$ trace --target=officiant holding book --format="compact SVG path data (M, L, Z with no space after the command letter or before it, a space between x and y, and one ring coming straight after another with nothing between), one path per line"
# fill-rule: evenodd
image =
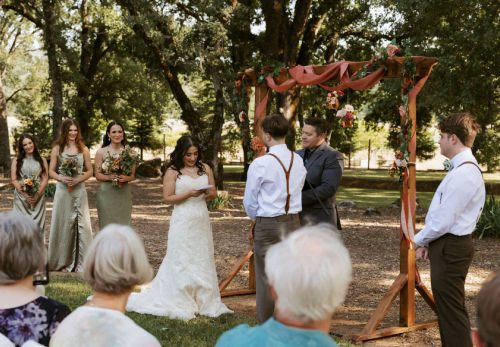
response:
M302 211L300 214L300 220L302 225L319 223L324 222L331 223L341 230L340 220L338 216L336 205L336 193L339 187L343 171L343 154L329 146L326 140L329 130L329 125L325 119L317 118L310 118L305 120L304 126L302 130L302 142L303 148L297 152L303 160L307 173L305 182L302 193Z

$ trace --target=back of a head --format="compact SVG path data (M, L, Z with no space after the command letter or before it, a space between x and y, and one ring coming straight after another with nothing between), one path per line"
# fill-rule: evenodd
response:
M483 285L477 297L477 326L479 335L485 343L487 347L500 347L500 272L497 272L494 277Z
M45 261L45 251L42 233L33 219L18 212L12 211L0 213L0 284L10 284L35 274L40 267Z
M145 284L151 280L153 273L151 266L148 261L146 253L142 241L136 233L128 226L114 224L110 224L101 231L93 241L87 252L84 262L84 279L95 291L112 294L120 294L132 290L134 286Z
M270 134L272 138L277 139L281 139L285 138L288 133L290 126L288 121L283 115L279 114L272 114L265 117L264 118L261 124L262 130L266 133Z
M304 323L319 321L329 317L340 304L344 301L351 278L352 269L350 257L338 234L326 224L317 225L304 227L292 233L283 241L270 247L266 256L266 273L270 283L277 295L276 307L280 314L286 315Z
M470 148L472 147L476 136L479 129L479 125L475 119L470 113L465 112L463 113L455 113L451 114L439 123L439 128L441 132L449 134L455 134L460 140L462 144Z

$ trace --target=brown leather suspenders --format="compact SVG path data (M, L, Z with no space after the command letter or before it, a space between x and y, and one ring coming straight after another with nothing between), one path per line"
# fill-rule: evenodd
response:
M271 153L267 153L267 154L272 156L273 157L278 161L282 168L285 173L286 179L286 183L287 195L285 209L285 214L288 214L289 209L290 205L290 199L291 197L289 187L289 180L291 169L293 165L294 159L294 154L295 153L291 152L291 159L289 167L287 171L282 161L275 155Z
M480 172L482 176L483 174L481 170L477 164L471 161L464 161L466 162L462 162L459 166L458 164L457 168L465 164L470 164L474 165Z

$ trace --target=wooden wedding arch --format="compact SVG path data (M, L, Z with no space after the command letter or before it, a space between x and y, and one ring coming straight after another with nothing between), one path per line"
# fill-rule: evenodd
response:
M367 73L367 67L373 67L373 61L352 62L343 61L321 66L298 66L280 69L278 73L271 71L263 75L252 69L245 70L239 78L247 83L247 87L255 87L254 135L259 136L259 123L267 113L270 91L284 92L296 86L318 85L327 90L332 91L348 89L363 90L371 88L383 79L390 78L403 78L402 86L407 112L402 118L402 122L408 125L408 146L409 158L407 167L404 171L401 192L400 251L400 272L360 333L352 336L353 340L361 341L390 336L430 327L436 324L436 320L417 323L415 319L415 290L417 290L429 306L436 312L434 301L431 293L421 281L415 261L415 251L413 241L415 226L416 194L416 104L417 96L425 84L437 62L436 58L414 56L410 57L391 57L384 60L378 69ZM227 278L220 282L219 287L222 296L251 294L255 293L255 276L252 239L247 250L236 262ZM389 310L398 294L400 298L399 325L377 330L377 328ZM249 262L249 277L247 289L225 290L244 265ZM406 80L404 69L408 66L409 62L413 69L410 81Z

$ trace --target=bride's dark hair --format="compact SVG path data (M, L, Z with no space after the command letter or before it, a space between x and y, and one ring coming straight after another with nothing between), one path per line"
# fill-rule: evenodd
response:
M196 147L198 151L198 155L197 160L195 164L198 169L197 174L200 176L206 173L205 168L201 160L201 156L200 147L196 140L192 136L188 135L185 135L180 137L177 141L174 151L170 155L170 160L166 166L165 171L170 168L171 168L179 173L179 175L183 175L180 170L184 167L184 162L183 158L188 150L192 146Z

